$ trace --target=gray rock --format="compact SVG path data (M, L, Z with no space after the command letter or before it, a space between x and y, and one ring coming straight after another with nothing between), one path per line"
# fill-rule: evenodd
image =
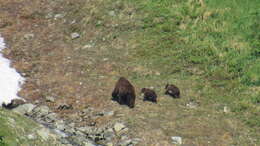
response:
M38 113L40 115L47 115L49 112L50 111L48 106L43 105L39 105L41 106L38 106L35 108L33 110L34 113Z
M54 19L57 19L62 18L66 15L62 14L56 14L55 16L54 14Z
M34 134L31 134L27 135L27 137L29 140L33 140L36 139L36 135Z
M63 138L60 139L60 142L63 144L69 144L70 143L67 139L63 137Z
M24 37L25 39L29 40L33 38L34 38L34 34L32 33L27 33L29 34L25 34Z
M92 141L88 139L83 136L71 136L70 139L72 141L78 145L89 146L95 146L94 142L92 142Z
M128 146L133 145L132 140L130 139L126 139L128 140L124 140L119 143L120 146Z
M182 143L182 138L179 136L174 136L172 137L171 137L173 145L174 144L176 144L181 145Z
M198 104L194 102L190 102L186 104L187 107L193 109L197 108L198 106Z
M156 72L155 75L160 76L162 74L160 72Z
M71 38L74 39L79 38L80 37L79 33L74 32L74 33L71 34Z
M82 144L85 146L98 146L93 143L94 142L88 141L86 141Z
M112 16L116 16L115 11L109 11L108 15Z
M104 115L107 116L113 116L114 115L114 111L110 111L108 112L104 112Z
M224 113L229 113L230 112L230 108L226 106L224 106Z
M106 146L113 146L113 143L112 142L108 142L107 144L106 142Z
M50 114L46 115L46 119L47 118L52 121L54 121L58 119L58 117L56 113L48 113Z
M63 130L61 131L65 130L65 124L63 120L59 120L55 122L54 125L56 128L56 129L61 130Z
M17 113L22 115L27 114L32 112L32 111L35 107L35 105L31 104L25 104L18 106L18 107L13 109L13 111Z
M56 108L59 110L64 110L73 109L72 105L70 105L66 103L60 103Z
M77 130L87 134L89 133L93 133L91 132L93 131L91 127L86 126L84 127L77 128Z
M55 101L54 97L50 96L47 96L46 98L46 102L54 102Z
M114 132L112 131L113 132L109 131L105 131L104 134L104 138L109 141L111 141L115 136Z
M84 49L88 49L93 47L93 45L89 44L85 45L81 48Z
M121 123L115 123L114 128L115 132L119 132L125 128L127 127L123 124Z
M47 19L49 19L53 17L53 14L52 13L48 13L45 17Z
M74 127L66 126L65 128L65 132L72 134L72 135L76 133L76 131Z
M47 140L48 140L48 139L50 135L50 133L48 129L44 128L41 129L36 131L36 132L42 139Z
M102 21L98 20L96 24L97 25L101 25L102 23Z
M69 136L65 133L57 129L54 129L54 132L62 138L67 137Z
M134 138L133 137L132 142L135 146L137 144L142 140L140 138Z

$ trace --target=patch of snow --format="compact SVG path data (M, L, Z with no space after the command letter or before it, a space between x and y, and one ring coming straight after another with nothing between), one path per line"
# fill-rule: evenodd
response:
M6 104L10 103L12 99L15 99L20 98L17 94L21 88L21 86L25 79L13 68L10 67L11 61L3 57L3 53L2 55L1 52L6 46L6 45L3 38L2 38L0 34L0 105L1 107L3 103L7 103Z

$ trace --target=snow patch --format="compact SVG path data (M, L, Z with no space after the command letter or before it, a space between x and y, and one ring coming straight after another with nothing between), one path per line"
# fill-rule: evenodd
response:
M3 103L10 103L12 99L15 99L20 98L17 94L20 90L23 83L25 79L13 68L10 67L11 61L3 57L3 55L1 52L6 46L6 45L3 38L2 38L0 34L0 105L1 107Z

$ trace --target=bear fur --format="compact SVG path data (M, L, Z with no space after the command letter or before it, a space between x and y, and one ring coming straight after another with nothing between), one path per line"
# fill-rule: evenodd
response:
M153 90L146 88L142 88L141 90L141 94L142 92L144 99L143 97L143 101L150 101L156 103L157 103L157 95L154 90Z
M165 87L166 91L165 92L166 95L169 95L175 98L180 98L180 91L178 87L172 84L167 84Z
M122 105L123 104L129 106L130 108L134 108L136 95L135 92L134 86L125 78L124 77L120 77L120 79L118 80L112 93L112 98L113 96L112 100L116 101L120 104Z

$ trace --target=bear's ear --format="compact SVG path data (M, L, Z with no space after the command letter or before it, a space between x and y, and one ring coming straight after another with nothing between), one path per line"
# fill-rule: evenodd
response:
M145 88L142 88L141 91L141 93L144 93L145 92Z

